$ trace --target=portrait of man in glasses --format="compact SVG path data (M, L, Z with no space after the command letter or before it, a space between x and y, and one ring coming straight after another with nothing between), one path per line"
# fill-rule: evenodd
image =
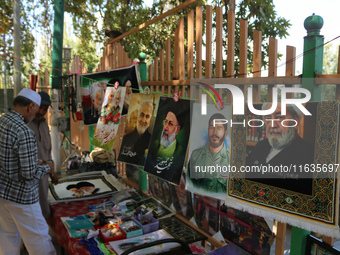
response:
M151 139L150 146L144 170L166 180L179 184L189 139L190 125L190 101L186 100L180 100L176 102L171 98L161 97L156 119L154 131Z

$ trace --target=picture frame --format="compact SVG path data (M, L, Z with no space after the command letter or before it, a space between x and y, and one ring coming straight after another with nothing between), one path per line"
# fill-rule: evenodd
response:
M308 171L300 171L300 167L306 166L306 168L320 165L321 163L330 167L337 166L338 160L339 141L338 137L339 111L339 101L325 101L321 102L310 102L305 105L306 108L312 110L312 116L302 116L303 124L303 130L298 132L303 139L310 139L308 143L314 145L314 160L309 164L300 164L292 162L293 167L297 167L296 173L293 171L282 178L287 178L282 182L278 183L279 178L272 178L274 172L272 170L271 175L266 174L267 179L252 176L257 172L251 172L241 171L230 174L226 203L233 204L238 209L242 210L251 206L253 213L262 216L271 217L276 220L298 226L311 231L315 231L316 225L320 233L328 233L329 237L338 235L338 221L339 217L338 208L338 192L339 186L337 180L339 173L335 171L324 172ZM246 155L246 145L247 129L240 125L233 127L233 143L231 155L231 160L232 164L238 170L246 166L254 166L257 160L257 165L261 165L262 159L258 160L254 157L250 155ZM244 116L233 116L234 122L241 122ZM299 157L295 155L290 158L298 161L306 156ZM303 181L304 185L296 185L299 178ZM257 145L254 151L260 153L260 150ZM248 156L250 160L253 164L248 164ZM275 156L274 161L279 157ZM300 177L301 172L304 176ZM295 176L299 173L298 178Z
M244 211L238 210L232 207L223 204L220 211L219 215L220 219L220 228L222 236L225 238L226 242L230 242L234 243L248 252L252 254L261 255L269 255L274 236L272 232L264 219L264 218L254 215Z
M308 235L307 238L306 246L306 250L305 255L340 255L340 250L337 249L333 247L327 243L319 239L312 235Z
M200 195L194 194L195 210L195 220L198 227L211 235L213 235L217 233L220 229L220 221L219 214L220 200L206 196L202 196Z
M51 183L49 187L50 193L55 202L73 201L90 199L99 198L115 192L118 190L103 176L94 176L92 177L88 177L68 178L59 182L57 186ZM90 184L93 188L88 188L83 184Z

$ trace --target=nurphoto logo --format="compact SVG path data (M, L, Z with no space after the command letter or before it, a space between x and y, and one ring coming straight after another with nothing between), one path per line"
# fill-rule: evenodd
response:
M311 97L310 91L304 88L288 87L280 88L281 92L281 115L286 115L286 106L291 105L297 108L305 115L311 116L312 114L302 105L309 101ZM215 89L228 89L231 93L233 101L233 115L245 115L244 106L245 104L243 91L235 85L227 84L215 84ZM247 105L250 112L255 115L264 116L272 114L276 110L278 103L278 88L274 87L272 91L273 95L273 101L269 109L261 110L256 109L253 104L253 96L252 89L250 86L247 90ZM213 124L225 124L229 122L231 126L234 125L241 125L246 126L246 122L245 118L242 122L233 122L233 120L219 119L215 119ZM206 116L207 112L207 103L206 94L201 94L201 114ZM248 126L253 127L260 127L265 124L263 120L259 119L253 119L248 121ZM285 127L294 127L297 125L297 121L293 119L285 119L281 121L281 125ZM306 95L304 98L287 98L287 93L298 93ZM270 121L273 126L276 121L280 121L279 119L275 119L265 118L265 121Z

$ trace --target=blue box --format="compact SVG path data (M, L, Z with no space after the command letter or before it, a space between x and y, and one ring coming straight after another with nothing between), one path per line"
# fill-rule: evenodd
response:
M126 238L128 238L136 236L143 235L143 231L142 228L133 221L127 221L127 222L120 224L119 223L119 227L126 233ZM136 230L129 231L129 228L133 228Z
M148 215L140 215L136 217L133 218L133 221L139 226L143 229L143 234L145 234L156 231L159 229L159 221L152 216L147 214ZM147 224L142 224L144 220L150 222Z

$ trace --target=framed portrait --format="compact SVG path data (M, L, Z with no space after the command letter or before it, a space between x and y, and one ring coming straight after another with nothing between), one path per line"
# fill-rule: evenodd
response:
M250 214L246 212L238 210L229 206L224 205L221 207L220 218L220 229L223 237L225 238L226 242L232 242L236 244L252 254L261 255L266 255L270 254L270 250L274 237L270 229L264 219L258 216Z
M326 101L324 102L310 102L303 105L312 115L305 115L295 109L287 109L287 114L283 115L277 108L272 114L261 117L248 115L245 123L257 126L261 125L261 120L270 124L265 126L265 135L255 135L261 132L249 126L237 125L233 126L233 143L231 153L231 163L238 170L230 175L228 188L227 203L238 209L246 209L251 207L254 214L271 217L275 219L307 230L314 231L336 237L338 233L338 218L339 184L336 180L339 173L336 169L339 165L338 157L339 117L339 101ZM233 116L234 122L242 122L245 116ZM267 109L271 106L263 105L263 109ZM282 105L278 102L278 107Z
M179 185L185 159L189 139L190 129L190 120L191 100L179 99L176 103L173 98L161 97L160 98L158 110L147 156L145 163L144 170L145 171L158 177L175 184Z
M92 177L88 177L70 178L60 181L57 185L50 184L49 188L51 194L56 201L72 201L84 199L91 199L101 197L117 191L117 189L107 180L106 180L105 176L96 176Z
M202 116L201 109L201 104L197 103L193 104L191 131L190 132L189 158L187 174L186 189L191 192L216 198L220 200L225 200L227 190L228 174L228 170L230 163L231 133L230 123L231 115L231 106L227 105L221 110L216 109L215 105L211 104L207 104L207 114Z
M146 95L141 93L137 94L132 94L128 112L127 115L125 129L117 160L127 163L132 164L139 166L144 167L145 159L148 152L149 145L154 125L159 102L160 96L155 94Z
M162 188L162 185L160 179L154 176L150 175L148 175L149 190L152 195L157 199L164 201L164 192Z
M182 173L181 180L179 185L174 185L170 184L170 190L172 201L172 206L176 211L178 213L182 215L189 220L194 216L193 198L193 194L185 189L186 175L184 170Z
M212 235L213 235L219 231L219 207L220 201L216 199L210 197L198 195L194 194L195 208L195 220L197 224L197 226L206 232Z
M312 235L308 235L307 238L306 246L306 251L305 255L340 255L340 250L335 248L328 244L317 238Z
M166 205L170 207L172 203L171 188L170 189L171 184L168 182L161 179L159 179L160 187L162 190L162 192L163 196L161 198L162 202Z

